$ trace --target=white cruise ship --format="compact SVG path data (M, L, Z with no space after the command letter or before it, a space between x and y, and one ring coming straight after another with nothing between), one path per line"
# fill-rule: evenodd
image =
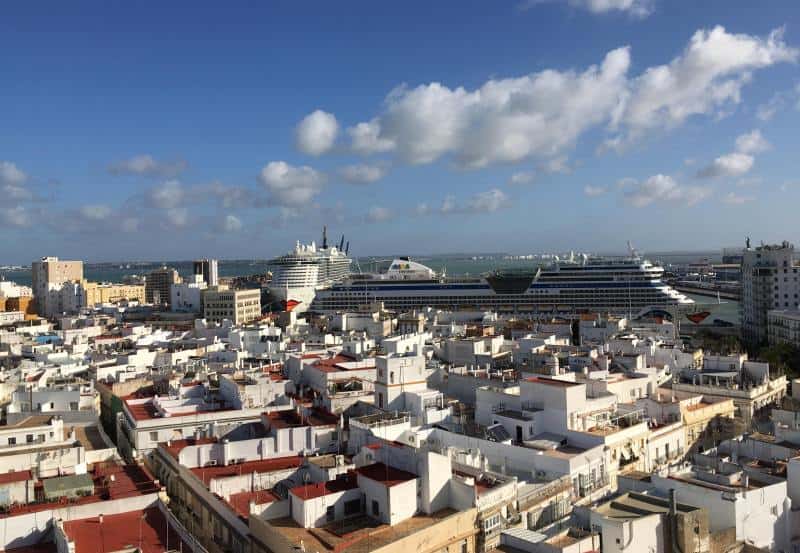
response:
M382 302L387 309L408 310L430 307L452 310L487 310L518 313L591 313L602 312L635 315L646 308L666 308L692 305L694 301L662 281L664 269L636 256L622 258L585 258L578 262L563 262L528 271L497 272L481 278L447 278L438 275L428 267L405 258L395 259L386 273L375 275L352 275L347 279L318 292L312 306L314 311L327 312L356 309L372 302Z
M343 237L338 247L327 245L327 229L323 228L322 247L317 247L316 243L302 244L298 241L293 251L269 261L269 265L272 271L272 279L269 287L272 297L287 311L306 311L310 306L318 290L323 289L346 278L350 273L350 265L352 261L346 253L350 246L345 247Z

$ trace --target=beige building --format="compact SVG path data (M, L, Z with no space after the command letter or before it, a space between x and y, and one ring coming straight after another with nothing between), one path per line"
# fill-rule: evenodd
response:
M244 324L257 319L261 317L261 289L231 290L221 286L216 286L203 291L203 315L206 320L218 322L227 319L237 325Z
M70 283L77 283L83 280L83 262L60 260L56 257L44 257L37 261L32 262L32 287L36 305L36 311L40 316L49 317L55 316L64 312L73 311L76 305L80 305L80 300L70 301L75 294L67 294Z
M141 303L145 303L145 285L139 285L118 284L106 283L97 283L84 280L82 283L86 305L93 306L97 304L114 303L124 300L135 300Z
M145 284L145 298L148 303L169 307L171 304L171 285L180 283L181 279L177 269L165 267L155 270L148 274Z

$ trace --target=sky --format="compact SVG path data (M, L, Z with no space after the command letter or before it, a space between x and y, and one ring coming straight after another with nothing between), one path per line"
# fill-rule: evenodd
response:
M761 241L795 240L800 181L795 158L800 147L800 4L795 1L703 0L496 0L416 2L328 1L246 2L77 2L5 2L0 20L0 264L27 263L46 254L91 261L266 258L286 252L298 241L319 240L323 224L336 241L344 234L353 255L421 254L477 252L623 251L628 239L641 251L701 250Z

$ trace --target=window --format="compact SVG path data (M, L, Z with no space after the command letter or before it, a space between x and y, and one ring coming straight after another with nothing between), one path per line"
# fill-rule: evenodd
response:
M373 516L377 516L376 517L380 515L380 511L379 504L377 500L373 500L372 503L372 510Z
M150 432L149 433L149 437L150 441L155 442L159 441L158 440L158 432L156 431L152 431Z
M8 445L16 445L16 437L9 437L8 440Z
M328 506L326 510L326 521L329 522L333 522L335 519L335 507L333 506Z
M34 439L34 438L33 434L27 434L26 437L26 443L33 443Z
M344 516L350 516L358 514L361 510L361 499L353 499L355 500L346 501L344 504Z

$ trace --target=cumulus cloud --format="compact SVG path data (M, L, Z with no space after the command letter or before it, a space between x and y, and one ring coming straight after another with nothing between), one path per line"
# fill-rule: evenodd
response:
M353 164L344 167L340 169L339 174L343 180L351 184L370 184L379 181L386 175L387 171L386 167L381 165Z
M576 8L583 9L595 14L603 14L615 12L622 13L638 18L644 18L651 14L653 10L653 0L565 0L569 5ZM555 1L556 0L527 0L519 4L519 8L524 11L543 3Z
M128 175L161 178L166 178L175 177L181 174L187 167L187 163L183 160L175 160L171 161L163 160L157 160L152 156L148 154L144 154L134 156L128 159L111 163L108 167L109 174L118 175Z
M548 159L557 157L587 129L608 120L625 93L626 73L631 62L627 47L609 52L599 66L591 66L582 72L548 70L517 78L490 80L477 89L451 88L439 83L432 83L411 88L402 85L386 96L384 112L376 118L349 129L353 150L360 152L393 151L410 164L430 163L444 156L453 156L459 165L470 168L483 167L493 163L519 161L532 156Z
M762 152L770 148L770 144L764 138L758 129L738 136L735 142L735 151L718 157L709 165L699 170L697 174L698 178L738 177L750 172L755 162L754 154Z
M367 215L367 220L370 222L382 222L391 219L393 215L390 209L385 207L373 206L368 210Z
M604 186L598 186L586 185L583 190L585 196L592 197L597 197L605 194L608 192L608 188Z
M22 185L26 182L28 177L26 173L19 169L13 162L7 161L0 161L0 185L5 185L18 187Z
M0 208L0 226L21 227L26 227L30 226L32 222L30 214L26 208L22 206L17 206L9 208Z
M738 152L734 152L716 158L710 165L700 170L696 175L700 178L735 177L743 175L750 171L754 164L754 157L750 155Z
M534 182L536 176L535 172L530 171L514 172L509 179L509 184L514 185L518 185L529 184Z
M780 63L796 61L799 52L784 42L782 29L774 30L765 38L743 34L728 33L724 27L717 26L710 30L699 30L694 34L685 50L668 64L648 68L645 72L630 83L629 95L614 124L625 126L635 134L643 130L659 127L666 128L677 126L693 115L708 114L720 114L722 109L740 102L742 87L751 80L753 71Z
M747 154L756 154L768 150L770 146L769 142L764 138L759 130L754 130L749 133L743 134L738 137L735 142L736 151Z
M503 191L497 188L492 188L490 190L476 194L468 200L467 207L467 211L489 213L497 211L508 206L509 198Z
M311 113L301 120L296 129L296 147L302 152L314 156L318 156L327 152L333 147L339 130L338 122L333 114L318 109Z
M641 182L628 179L623 184L625 200L635 207L645 207L656 202L665 202L685 204L691 206L711 196L711 189L707 187L695 186L681 186L669 175L657 174Z
M166 222L169 226L177 228L185 227L188 223L188 210L185 208L172 208L166 210L165 214L166 218Z
M542 169L549 174L559 173L562 174L569 174L572 170L569 165L567 156L562 155L549 160L542 165Z
M86 219L96 221L105 220L112 214L112 210L109 206L101 204L96 204L92 205L88 205L82 206L79 210L80 214Z
M396 148L396 144L394 140L388 137L381 135L381 122L376 118L370 121L359 123L354 126L346 129L351 141L351 149L356 153L363 155L368 155L392 151Z
M185 189L179 181L175 180L168 180L161 184L153 187L147 193L146 199L149 206L162 209L168 209L177 207L185 201Z
M773 94L768 101L758 106L756 112L756 117L760 120L765 122L770 120L779 112L784 110L788 107L794 105L795 109L800 110L800 82L790 90L779 91Z
M237 232L241 230L243 225L240 219L232 214L227 214L222 223L222 231L230 233Z
M734 192L729 192L724 196L723 201L724 203L732 205L739 205L747 203L752 201L755 199L753 196L743 195L738 194Z
M479 168L498 163L517 162L531 158L539 159L559 172L567 169L565 153L590 129L605 128L610 134L601 149L623 149L634 139L649 131L675 128L694 115L720 116L740 102L742 90L756 70L798 59L798 50L785 44L782 28L763 36L730 33L720 26L696 31L682 52L667 63L647 68L637 76L628 75L631 65L630 48L622 47L608 52L600 64L573 70L548 69L520 77L491 79L475 89L433 82L416 86L400 85L387 95L378 114L347 129L351 150L359 154L391 153L411 164L428 164L443 158L451 159L462 168ZM598 11L631 8L639 3L632 0L580 0Z
M275 205L286 207L295 208L307 206L321 191L326 179L325 175L308 166L294 167L283 161L274 161L267 164L260 173L259 179L270 194L270 201Z

